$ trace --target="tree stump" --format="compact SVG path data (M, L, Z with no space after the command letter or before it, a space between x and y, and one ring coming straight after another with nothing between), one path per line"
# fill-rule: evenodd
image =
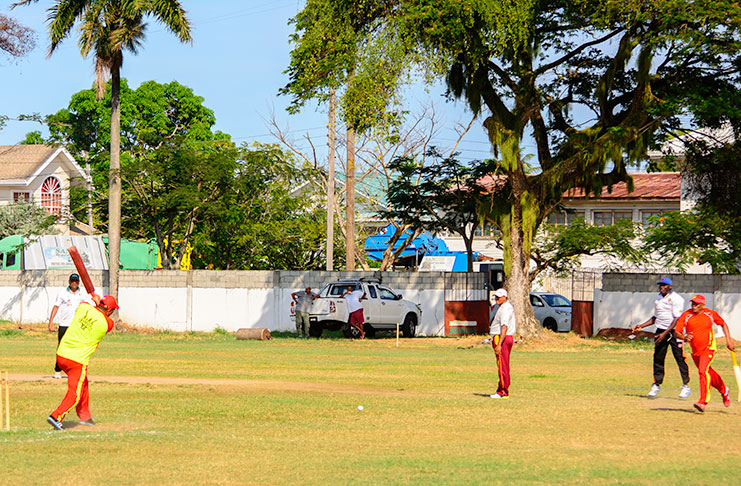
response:
M267 340L271 339L271 336L269 330L265 328L239 328L236 333L236 339L239 340Z

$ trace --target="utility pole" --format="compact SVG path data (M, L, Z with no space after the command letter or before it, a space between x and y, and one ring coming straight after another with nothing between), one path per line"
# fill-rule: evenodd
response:
M346 271L355 271L355 133L352 127L348 127L347 132L347 150L346 183L345 185L346 191Z
M327 192L327 215L326 222L327 226L326 259L326 271L333 271L333 249L334 227L334 202L335 180L335 148L336 150L335 137L336 107L336 92L333 88L330 93L329 107L328 134L328 169Z
M93 228L92 200L92 195L93 187L91 175L91 169L90 165L88 152L84 151L83 156L85 159L86 166L87 184L87 190L88 196L87 207L88 225L89 229L88 232L91 237L94 233Z

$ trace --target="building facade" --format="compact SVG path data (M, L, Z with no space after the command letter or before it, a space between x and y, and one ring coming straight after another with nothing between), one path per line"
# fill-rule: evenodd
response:
M69 218L70 187L75 184L85 184L90 180L85 172L65 148L45 145L1 145L0 150L0 206L25 201L32 201L52 215L57 217L56 229L59 234L70 234Z

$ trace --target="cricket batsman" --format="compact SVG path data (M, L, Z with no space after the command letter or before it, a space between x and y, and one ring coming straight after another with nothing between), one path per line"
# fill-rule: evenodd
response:
M68 376L68 385L67 392L61 403L47 418L48 423L57 430L64 430L62 419L75 407L81 425L95 425L89 409L88 375L88 364L92 355L105 335L114 327L114 323L110 316L119 307L114 296L108 295L101 298L93 293L92 298L96 305L83 302L78 306L73 319L67 331L60 342L57 351L57 362L59 366Z
M726 338L728 350L734 351L734 345L727 325L720 315L714 310L705 308L706 298L701 295L695 295L691 300L691 308L683 313L677 320L675 331L676 338L690 343L692 352L692 358L698 369L701 395L699 401L694 404L694 408L703 413L709 400L710 386L716 388L722 395L723 403L726 407L730 406L729 388L725 384L720 376L711 366L715 356L717 348L713 326L716 325L721 327Z

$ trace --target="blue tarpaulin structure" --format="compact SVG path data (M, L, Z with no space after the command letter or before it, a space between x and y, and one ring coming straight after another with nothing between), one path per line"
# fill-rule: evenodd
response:
M399 256L399 260L408 259L416 265L426 256L456 257L451 271L467 272L467 255L465 251L451 251L443 240L435 237L428 232L424 232L417 237L410 244ZM375 261L383 261L383 251L388 247L390 240L396 233L395 225L389 224L378 233L366 239L365 250L368 257ZM406 230L404 235L396 242L394 249L398 249L405 238L412 234L411 230ZM478 253L474 252L474 260L478 257Z

